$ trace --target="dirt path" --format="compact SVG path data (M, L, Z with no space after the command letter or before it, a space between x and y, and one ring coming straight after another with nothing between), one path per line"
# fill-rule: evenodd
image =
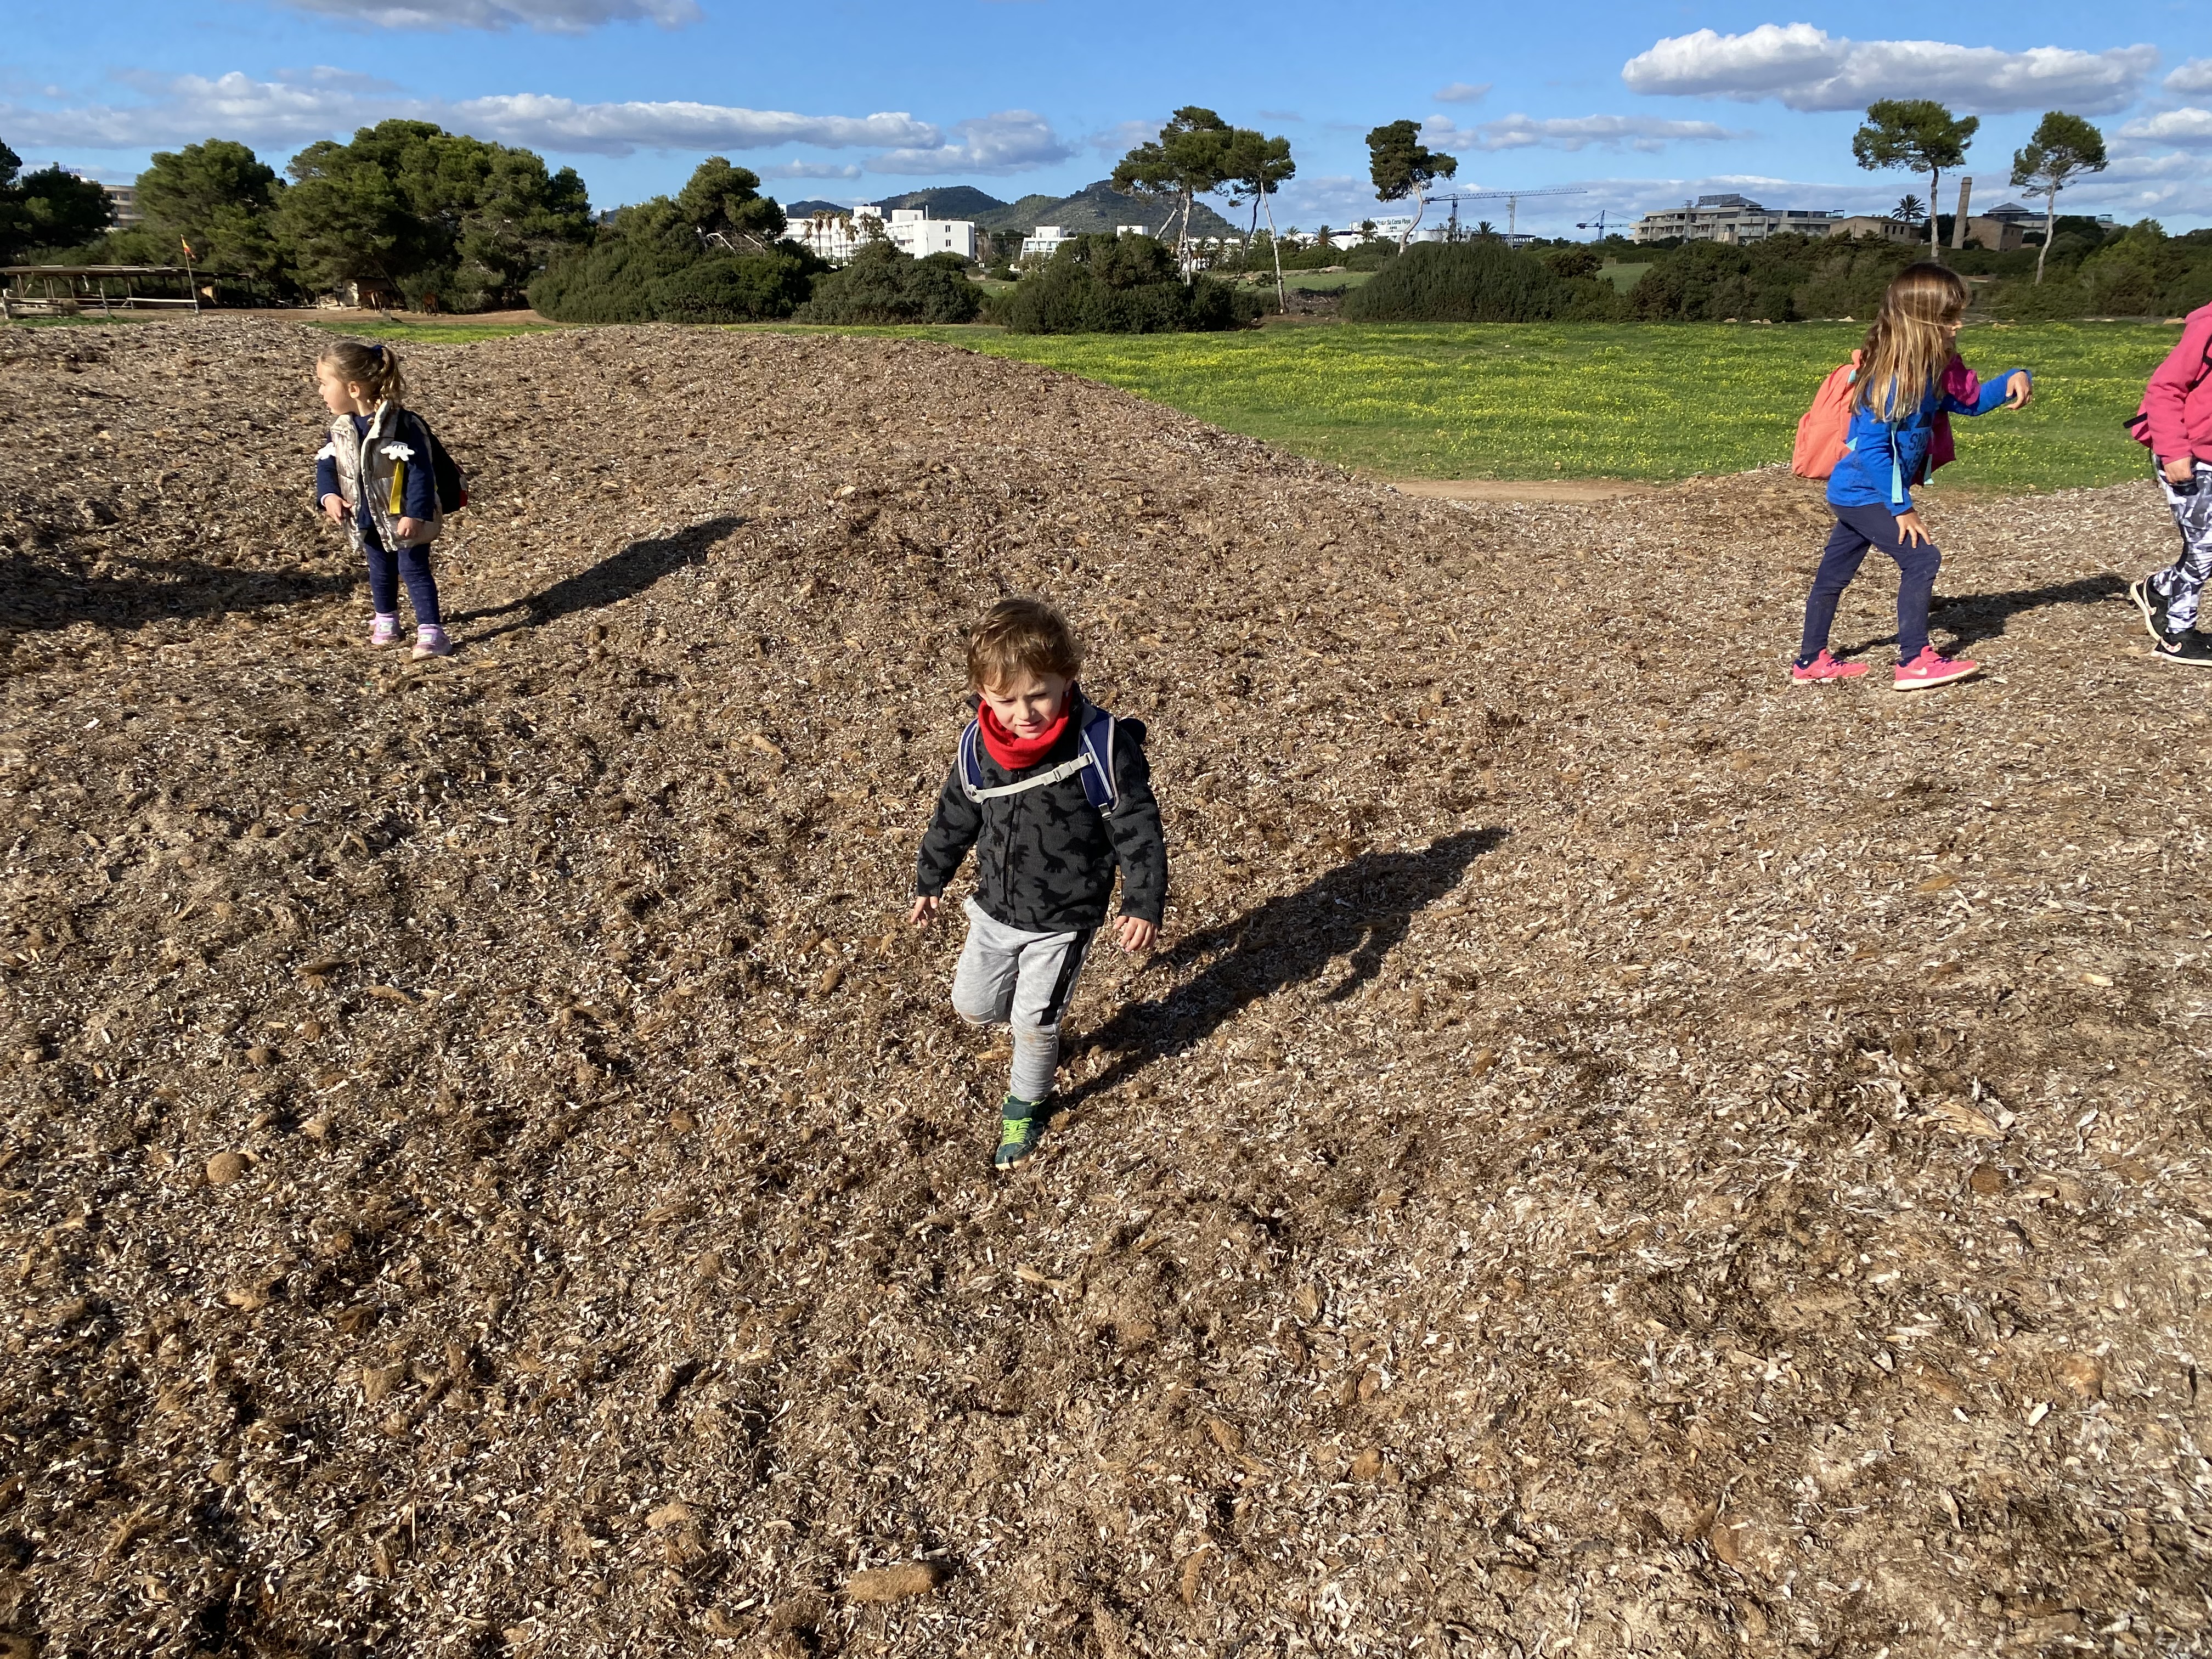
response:
M2203 685L2142 659L2122 580L2165 555L2172 532L2140 489L1930 506L1947 556L1938 632L1988 662L1985 678L1932 700L1790 688L1780 673L1823 515L1795 482L1762 475L1588 504L1408 500L1069 377L902 341L586 329L409 353L419 404L472 468L474 500L443 556L459 655L421 668L368 653L354 566L307 514L313 332L210 319L198 331L82 329L0 336L0 557L6 564L0 962L0 1629L49 1653L1631 1654L2185 1653L2204 1645L2207 952ZM1174 857L1170 949L1090 970L1066 1118L1018 1178L985 1170L1000 1072L944 1006L955 938L899 927L914 845L958 729L957 630L1007 586L1053 593L1092 643L1086 685L1148 727ZM1893 587L1872 569L1845 607L1838 641L1879 661Z

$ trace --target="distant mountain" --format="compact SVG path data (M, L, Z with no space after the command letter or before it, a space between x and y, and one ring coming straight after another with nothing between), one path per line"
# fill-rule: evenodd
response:
M884 210L922 209L936 218L976 221L980 225L987 215L1006 209L1007 204L971 185L928 188L884 198L874 204Z
M1038 225L1057 225L1071 234L1110 234L1120 225L1143 225L1149 233L1160 234L1175 215L1175 204L1170 198L1124 194L1114 190L1109 180L1100 180L1072 195L1058 198L1035 194L975 218L981 228L994 230L1018 229L1032 232ZM1190 227L1193 235L1209 236L1237 234L1237 228L1202 202L1194 205Z
M973 220L982 231L1035 230L1039 225L1057 225L1073 234L1110 234L1120 225L1142 225L1153 234L1162 234L1175 213L1172 199L1123 194L1114 190L1109 180L1100 180L1066 198L1031 193L1009 204L973 186L936 187L886 198L874 204L887 212L898 209L925 209L934 217ZM1240 229L1202 202L1193 208L1191 233L1200 237L1241 234ZM783 204L787 216L795 222L816 212L846 213L851 210L836 203L811 199Z

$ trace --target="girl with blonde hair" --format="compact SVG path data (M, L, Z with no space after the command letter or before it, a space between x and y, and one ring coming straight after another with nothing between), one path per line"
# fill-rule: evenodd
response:
M328 441L318 453L316 494L319 505L332 522L345 525L353 545L367 560L373 606L370 646L382 648L400 640L397 592L404 577L417 623L414 657L442 657L450 653L430 562L430 546L443 526L428 428L404 406L404 386L397 354L382 343L345 341L325 349L316 361L318 390L333 417Z
M1858 356L1844 453L1830 474L1826 499L1836 517L1808 599L1801 647L1791 671L1794 682L1809 684L1853 679L1866 672L1865 664L1838 662L1826 648L1837 605L1870 548L1878 548L1900 567L1897 612L1899 659L1893 689L1903 693L1930 689L1976 674L1979 664L1937 653L1928 640L1928 617L1941 556L1911 500L1909 486L1924 483L1934 464L1948 459L1948 416L2025 407L2032 396L2032 377L2022 368L1982 384L1958 357L1954 346L1971 295L1963 279L1940 264L1922 261L1905 269L1889 285Z

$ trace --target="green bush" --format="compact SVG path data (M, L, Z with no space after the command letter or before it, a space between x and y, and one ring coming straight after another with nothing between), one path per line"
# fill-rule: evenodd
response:
M1868 317L1894 275L1922 256L1922 249L1871 238L1830 239L1790 234L1744 246L1696 241L1662 251L1628 296L1628 314L1642 321L1759 320L1777 322L1809 318Z
M690 233L623 234L618 223L591 247L554 259L528 288L529 302L540 314L560 321L575 323L633 323L656 320L654 290L660 283L678 276L701 258L696 240Z
M1141 333L1225 331L1246 327L1274 305L1273 297L1200 275L1188 284L1178 276L1172 252L1152 237L1100 235L1077 236L1063 245L1046 265L996 299L992 314L1014 334Z
M866 245L845 267L817 279L811 300L796 313L801 321L842 325L956 324L972 321L981 307L981 291L960 270L960 261L933 255L918 261L886 241Z
M1618 301L1610 285L1588 277L1559 276L1540 258L1510 248L1501 240L1485 238L1459 244L1417 244L1344 299L1343 315L1349 321L1508 322L1607 319L1618 314Z
M654 283L650 291L655 316L661 321L692 324L724 324L787 318L809 301L813 283L810 267L819 267L803 252L781 252L763 256L718 256L707 258Z
M2212 246L2191 235L2169 239L2156 221L2145 220L2093 246L2075 227L2084 222L2062 219L2042 284L2027 274L1992 284L1981 297L1982 307L1996 315L2022 321L2052 320L2091 316L2164 316L2183 314L2212 301Z

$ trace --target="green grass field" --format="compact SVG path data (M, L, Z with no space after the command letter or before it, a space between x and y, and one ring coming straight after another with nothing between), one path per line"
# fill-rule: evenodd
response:
M1014 337L981 328L896 330L1079 374L1319 459L1386 477L1450 478L1612 477L1659 480L1749 469L1789 459L1796 422L1823 376L1858 343L1863 330L1851 324L1786 325L1414 325L1287 327L1222 335ZM1942 474L1945 485L1984 489L2050 489L2119 482L2142 471L2142 452L2120 425L2136 406L2144 380L2178 337L2175 328L2123 323L1972 327L1960 339L1967 361L1985 375L2022 365L2036 373L2039 394L2028 410L1959 422L1960 462Z
M474 324L465 321L447 323L310 321L307 325L351 337L389 341L397 343L458 343L545 331L560 325L548 323Z

